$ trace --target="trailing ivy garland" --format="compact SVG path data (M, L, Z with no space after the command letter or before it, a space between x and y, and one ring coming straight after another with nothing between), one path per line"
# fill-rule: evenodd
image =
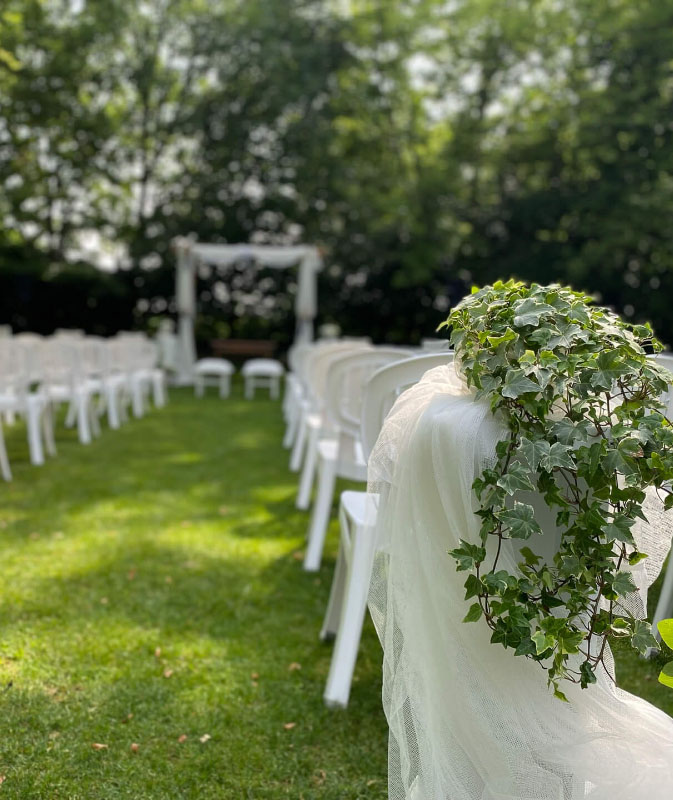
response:
M489 397L493 411L504 419L510 434L497 445L497 465L481 474L473 483L482 522L479 544L463 541L451 554L460 570L468 571L465 599L476 598L464 621L484 620L492 630L491 641L542 664L557 698L567 700L559 685L565 679L585 687L595 682L598 666L605 668L605 649L608 636L625 638L641 653L658 646L647 621L634 618L620 605L620 599L637 590L628 567L647 557L637 549L631 530L637 518L645 519L642 509L646 487L656 486L667 508L673 507L673 430L660 401L671 375L646 356L662 350L649 325L629 325L606 309L593 306L591 297L559 286L528 285L510 280L475 290L454 309L447 320L459 370L479 397ZM544 563L535 551L534 537L542 533L530 504L521 501L521 492L538 491L555 515L563 537L552 563ZM508 539L530 540L520 548L521 560L515 575L500 567L501 542Z

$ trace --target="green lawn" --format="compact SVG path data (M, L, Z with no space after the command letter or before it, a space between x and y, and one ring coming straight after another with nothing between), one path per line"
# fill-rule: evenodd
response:
M325 563L318 577L304 573L295 555L303 548L307 515L294 509L296 477L287 470L288 453L280 445L283 430L279 405L263 399L245 403L237 385L232 400L194 400L187 391L172 391L170 406L104 435L90 447L79 446L72 431L58 430L59 457L40 469L28 465L24 431L11 428L7 439L16 480L0 487L0 777L0 797L61 800L259 798L350 799L386 797L387 731L380 705L380 651L371 623L367 621L348 712L327 711L321 700L332 647L320 643L317 636L328 594L337 540L333 523ZM656 684L657 666L620 651L619 675L623 685L673 713L673 693Z

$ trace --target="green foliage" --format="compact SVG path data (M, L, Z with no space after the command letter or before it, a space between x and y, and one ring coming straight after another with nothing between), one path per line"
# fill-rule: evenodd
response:
M556 692L564 678L585 687L593 683L609 636L625 638L641 654L658 645L647 622L631 617L621 600L637 590L628 567L647 556L637 551L631 528L642 514L646 488L653 487L673 505L673 428L663 412L662 398L671 376L647 356L662 349L648 325L631 326L604 308L593 306L591 297L560 286L527 285L512 280L476 290L455 308L447 321L459 369L478 398L488 398L494 413L506 424L509 434L497 447L497 464L480 475L473 483L482 522L480 546L464 542L450 553L461 570L468 570L467 597L475 597L494 641L542 664ZM561 543L550 564L536 555L535 537L542 533L533 506L519 498L534 489L555 515ZM498 567L503 540L526 540L515 574ZM467 618L478 619L474 605Z
M191 232L206 240L316 241L326 248L328 267L321 275L321 321L338 321L344 330L398 342L415 341L430 332L472 282L487 283L506 273L528 280L571 282L633 319L650 319L663 339L673 343L673 233L669 222L673 205L670 56L673 51L673 7L670 1L635 4L629 0L542 2L538 0L454 0L372 0L344 3L334 0L167 0L85 2L77 13L67 0L2 0L0 30L0 260L25 271L35 250L58 272L65 262L90 257L82 245L106 251L106 265L119 267L120 316L141 326L157 314L173 313L174 265L170 237ZM215 272L199 283L200 339L207 341L223 326L233 335L292 338L292 300L274 305L272 298L292 292L288 283L250 269ZM36 283L13 281L0 314L18 328L55 325L49 306L31 302Z
M658 629L662 639L669 648L673 651L673 619L662 620L658 624ZM664 685L673 688L673 661L664 665L659 676L659 681Z

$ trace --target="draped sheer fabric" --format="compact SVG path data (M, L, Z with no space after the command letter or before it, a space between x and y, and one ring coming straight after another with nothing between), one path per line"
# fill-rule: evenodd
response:
M389 798L393 800L669 800L673 794L673 719L645 701L618 689L602 670L597 684L584 691L570 684L563 687L571 702L566 704L554 698L547 687L544 671L536 664L490 643L490 631L483 622L461 623L469 605L464 599L464 573L458 573L447 551L457 546L460 538L477 543L479 527L471 485L476 474L495 462L495 444L506 432L491 413L487 402L476 401L451 365L430 370L421 382L400 396L384 426L369 462L369 490L381 494L377 533L379 548L371 587L370 608L384 651L383 703L389 726ZM656 525L641 526L637 534L650 558L637 577L643 590L655 579L670 545L671 526L658 518ZM536 552L549 559L559 543L554 531L535 542ZM516 552L503 547L502 568L515 570ZM643 600L630 598L635 609ZM615 671L609 655L608 669ZM651 511L658 501L650 499Z

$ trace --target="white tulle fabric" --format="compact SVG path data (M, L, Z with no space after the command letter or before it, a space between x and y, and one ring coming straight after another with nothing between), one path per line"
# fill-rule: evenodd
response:
M584 691L568 683L569 704L554 699L547 687L544 672L538 665L490 643L485 623L461 623L469 604L463 599L465 573L458 573L447 551L458 545L459 538L477 542L479 526L471 487L475 475L495 460L495 445L504 432L484 402L476 402L451 365L431 370L420 383L401 395L387 419L369 463L370 491L381 493L377 532L379 547L369 605L384 649L384 707L389 725L389 798L396 800L669 800L673 797L673 719L641 699L617 689L605 673L599 676L598 684ZM670 526L652 527L642 534L656 551L655 561L637 577L645 584L653 580L670 545ZM536 542L536 550L549 558L557 545L553 534ZM502 565L511 571L516 565L513 551L502 553Z

